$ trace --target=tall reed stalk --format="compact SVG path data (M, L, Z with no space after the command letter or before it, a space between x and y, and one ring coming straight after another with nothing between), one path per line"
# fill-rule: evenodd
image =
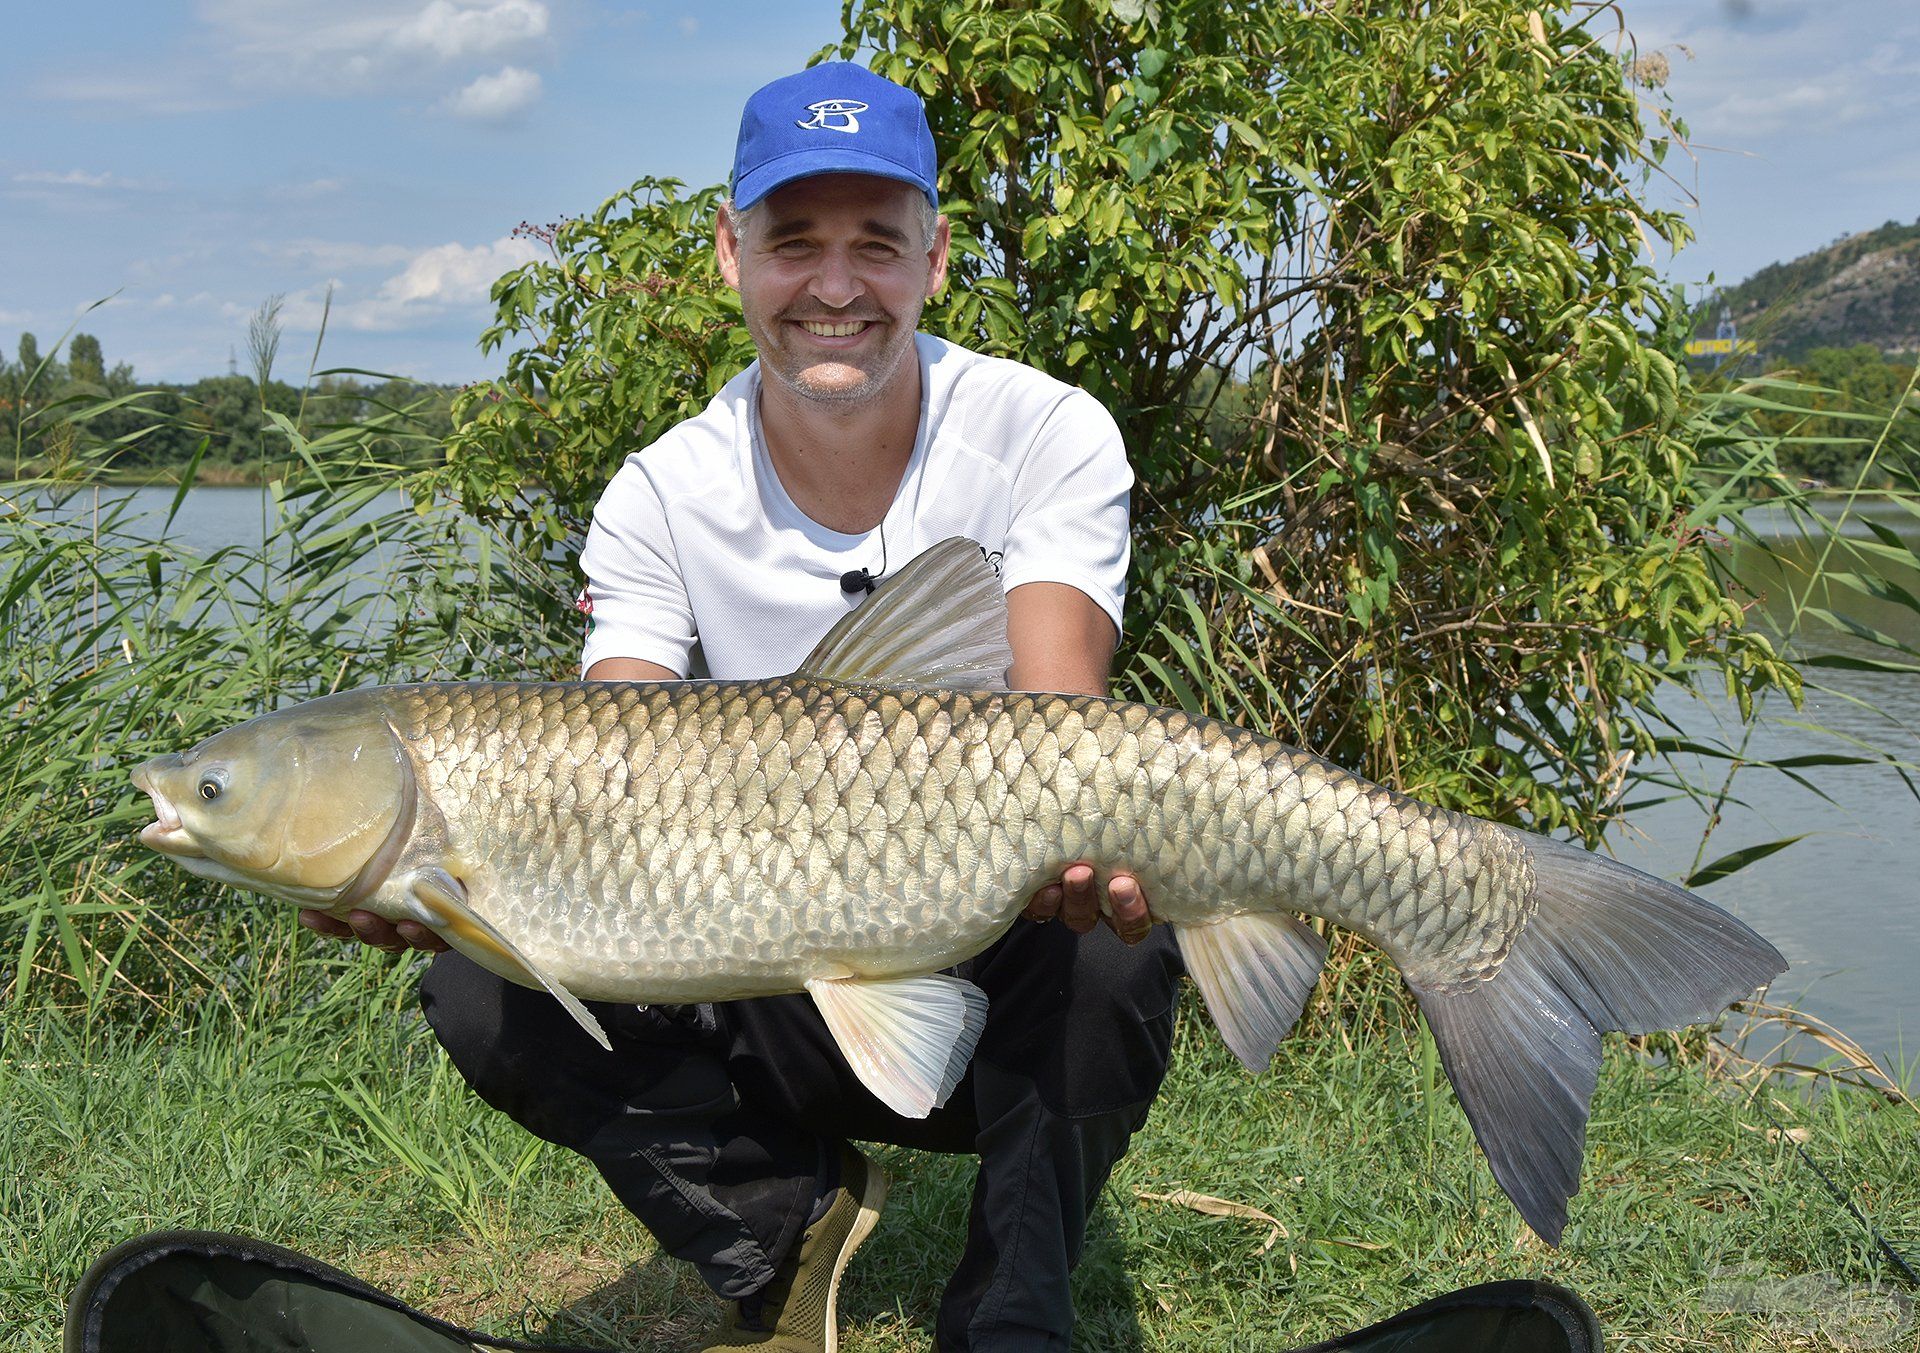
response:
M253 902L166 867L131 839L148 814L126 775L145 756L178 749L275 704L354 686L406 679L517 674L515 614L527 588L553 585L502 551L475 552L473 527L445 505L409 494L418 481L397 462L422 436L407 409L361 424L302 432L276 413L272 420L300 469L261 492L261 541L199 550L183 539L180 510L192 485L191 473L173 496L101 486L113 447L90 448L60 478L10 483L0 512L0 922L0 999L15 1006L32 999L120 1012L131 1002L164 1016L188 990L242 978Z

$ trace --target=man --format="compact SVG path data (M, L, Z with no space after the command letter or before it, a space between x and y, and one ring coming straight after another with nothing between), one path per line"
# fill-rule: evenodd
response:
M719 270L737 292L759 358L698 415L625 463L600 501L582 558L592 623L582 662L587 679L751 678L786 673L887 572L949 535L977 538L1003 570L1015 688L1105 694L1124 587L1129 470L1113 419L1090 397L1030 369L915 334L922 305L944 285L950 231L937 212L933 142L918 97L856 66L833 63L773 83L751 97L741 124L730 203L715 226ZM583 1038L549 995L507 984L456 954L442 954L422 982L422 1007L458 1067L482 1097L539 1135L584 1153L669 1252L689 1260L734 1308L708 1348L833 1349L837 1280L877 1215L885 1180L848 1139L980 1154L966 1244L937 1316L940 1349L1066 1349L1073 1320L1067 1285L1097 1193L1158 1089L1168 1054L1179 963L1131 877L1111 878L1105 931L1092 869L1078 864L1036 895L1006 938L959 969L990 997L989 1018L970 1071L944 1106L922 1121L894 1115L855 1079L806 996L687 1008L594 1007L615 1045L610 1054ZM384 947L444 948L430 932L355 913L351 932Z

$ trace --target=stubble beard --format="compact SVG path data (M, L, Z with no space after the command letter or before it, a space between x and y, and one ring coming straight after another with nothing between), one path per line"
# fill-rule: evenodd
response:
M921 307L915 307L911 314L885 317L891 330L887 343L875 354L874 365L863 380L850 386L828 385L809 380L805 371L793 369L789 352L772 344L758 324L749 323L749 332L760 352L762 375L770 375L787 391L806 401L847 410L879 399L899 372L906 357L911 353ZM776 329L788 322L784 314L772 320Z

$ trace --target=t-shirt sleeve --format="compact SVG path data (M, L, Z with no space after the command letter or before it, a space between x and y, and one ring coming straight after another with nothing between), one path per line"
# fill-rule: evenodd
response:
M581 664L582 673L603 658L624 657L654 662L682 676L687 675L696 634L691 607L680 570L664 506L652 481L631 462L615 475L596 507L579 562L586 581L578 604L587 621Z
M1043 581L1066 583L1083 592L1106 611L1118 631L1121 626L1129 555L1129 494L1134 479L1117 425L1108 411L1092 396L1077 390L1059 402L1045 420L1015 475L1002 573L1007 590L1025 583Z

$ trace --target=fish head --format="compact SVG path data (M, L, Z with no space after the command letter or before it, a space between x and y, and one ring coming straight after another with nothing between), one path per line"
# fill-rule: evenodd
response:
M399 738L383 716L365 702L336 696L261 716L208 738L187 751L152 758L131 772L133 784L151 797L157 819L141 831L139 840L193 874L308 906L345 908L378 889L412 830L417 792L413 766Z

